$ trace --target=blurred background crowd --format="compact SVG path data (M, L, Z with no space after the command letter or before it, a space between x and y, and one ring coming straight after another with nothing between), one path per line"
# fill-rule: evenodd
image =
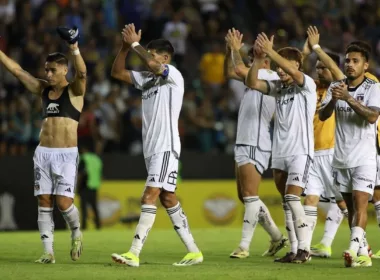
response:
M60 25L77 26L81 31L80 48L88 68L88 83L85 105L78 128L79 143L94 144L98 153L119 152L134 154L142 154L141 131L141 94L133 88L120 83L110 77L112 63L121 45L120 31L125 24L133 23L143 31L143 45L156 38L164 37L170 40L176 50L174 63L184 75L186 88L179 125L183 149L208 153L232 153L235 139L237 115L244 88L241 83L224 80L223 67L225 50L224 37L230 27L238 28L243 34L247 49L253 41L257 33L262 31L275 35L275 48L294 46L302 49L306 35L306 28L310 25L317 25L321 34L321 46L342 55L347 44L356 39L368 41L372 47L371 72L380 77L380 1L372 0L183 0L0 0L0 48L33 75L40 78L44 78L44 63L47 54L58 51L68 54L68 49L57 36L55 28ZM41 102L25 90L20 83L0 66L0 154L22 154L34 149L38 142L41 119ZM137 56L130 54L126 62L126 68L138 70L145 68ZM313 76L314 64L312 56L305 64L305 72ZM73 76L72 65L69 78Z

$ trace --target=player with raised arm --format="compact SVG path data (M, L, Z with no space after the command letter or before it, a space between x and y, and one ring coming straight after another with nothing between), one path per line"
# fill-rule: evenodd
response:
M131 246L128 252L123 254L112 254L112 258L115 262L135 267L139 266L139 255L150 231L153 226L157 210L156 203L158 198L166 209L177 233L187 248L188 254L179 262L172 264L178 266L188 266L198 264L203 261L203 256L196 244L190 231L189 224L175 193L179 159L181 146L178 129L178 121L184 93L184 80L180 72L173 66L169 64L174 54L174 49L168 40L160 39L151 41L147 46L148 52L139 43L141 36L141 29L137 34L133 24L129 24L122 30L123 44L113 64L111 75L115 78L132 85L142 91L142 98L143 126L142 130L143 142L143 149L148 175L141 201L141 214ZM130 50L136 53L147 66L148 71L138 72L125 69L125 59Z
M347 208L342 196L337 188L334 187L332 169L331 165L334 152L335 134L335 115L324 121L319 120L319 111L322 101L326 96L328 88L331 82L344 79L344 75L339 67L339 56L332 54L328 54L318 45L319 41L319 33L317 28L310 26L307 31L308 37L305 43L303 52L304 58L313 51L317 54L318 58L316 65L318 80L315 81L317 85L317 109L314 118L314 161L310 171L308 183L305 192L306 196L304 202L305 208L305 212L311 232L309 236L308 245L311 245L313 231L317 222L317 206L322 195L328 200L338 204L341 210L331 207L332 213L338 213L339 217L335 217L340 221L344 218L342 212L348 215ZM331 243L324 245L322 243L311 249L311 255L315 255L325 257L331 257ZM337 223L327 214L327 224L331 218L330 223Z
M286 263L292 262L301 263L309 260L308 234L310 234L304 209L300 201L300 197L307 183L310 165L312 164L314 149L313 124L313 117L315 112L317 98L315 81L300 71L302 64L302 53L297 49L288 47L281 49L277 52L273 50L273 35L269 41L265 33L260 33L255 43L255 60L249 71L246 81L247 86L274 97L276 101L274 124L272 156L272 166L274 173L274 178L277 188L284 200L285 220L291 246L291 251L281 258L274 261ZM257 75L265 55L269 56L276 65L280 80L274 81L260 80Z
M242 237L239 246L230 255L231 258L245 258L249 256L249 248L257 222L261 224L271 237L270 248L262 255L273 256L280 250L288 245L288 239L284 237L274 222L266 205L259 199L258 192L262 174L268 167L271 153L270 123L274 113L275 107L275 98L263 95L261 92L252 93L253 90L247 88L241 102L238 117L237 137L236 139L235 154L237 185L239 197L245 205L245 211L243 219L243 224ZM228 31L226 38L227 46L227 51L225 61L225 73L228 78L238 80L244 82L250 68L245 66L239 51L242 46L242 34L238 31L234 29ZM264 79L273 80L279 79L276 73L270 70L270 58L265 58L259 72L259 77ZM253 59L253 52L250 54Z
M364 43L363 45L350 45L346 50L344 69L347 79L332 84L329 88L328 93L322 105L319 116L322 121L328 119L335 110L336 128L335 134L336 140L332 165L334 169L334 183L340 190L347 205L349 213L349 222L351 229L351 240L349 249L344 252L345 267L367 267L372 265L371 259L368 255L367 246L365 242L365 230L367 222L367 212L368 202L372 197L375 184L377 167L376 134L376 124L379 116L380 106L380 84L365 77L365 72L368 68L369 63L370 47Z
M60 26L57 30L62 39L66 41L70 48L76 73L73 82L68 82L66 78L68 71L68 59L61 53L52 53L47 56L45 64L46 79L38 79L32 76L17 63L0 51L0 60L7 70L17 78L29 91L42 99L43 117L39 146L35 150L34 159L34 194L38 200L38 226L44 250L43 254L35 263L55 263L53 246L54 234L53 210L55 202L72 232L71 259L77 261L82 253L82 234L80 230L80 220L78 210L73 203L75 191L77 167L78 163L77 134L78 123L84 101L84 96L86 89L86 66L78 47L79 32L75 27L71 29Z
M348 217L347 206L340 192L338 194L336 191L340 191L335 187L333 187L333 193L335 192L335 198L329 198L325 194L323 198L327 200L329 207L326 212L326 219L324 233L320 242L312 246L311 247L311 255L314 256L327 258L331 256L331 246L340 225L344 217ZM315 118L314 121L324 126L328 123L334 123L333 131L335 139L335 117L334 114L324 122L321 122ZM328 86L332 81L328 74L323 72L330 72L320 60L321 64L321 70L317 69L327 78ZM319 55L324 51L318 47L318 39L313 41L309 40L311 48L314 44L316 49L315 52ZM339 66L339 57L332 54L328 54L334 61ZM365 76L370 79L378 81L372 74L366 72ZM340 72L339 77L345 77L341 70L339 69ZM368 245L367 251L371 256L371 250ZM361 41L349 43L351 44L361 44ZM314 34L318 36L318 30L315 30ZM322 100L327 96L323 93ZM362 247L364 254L366 249L367 248ZM374 194L373 198L375 199L376 195ZM319 111L315 113L319 115ZM315 130L313 134L317 134ZM308 187L310 184L310 179L309 181ZM332 163L332 156L331 161Z

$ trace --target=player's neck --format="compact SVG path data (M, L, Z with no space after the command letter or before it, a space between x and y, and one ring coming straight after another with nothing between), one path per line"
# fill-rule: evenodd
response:
M362 83L365 78L364 74L362 75L361 75L355 79L353 80L348 80L348 86L351 87L356 87Z
M66 79L61 82L53 86L52 87L53 91L58 92L59 92L65 87L69 84L67 80Z

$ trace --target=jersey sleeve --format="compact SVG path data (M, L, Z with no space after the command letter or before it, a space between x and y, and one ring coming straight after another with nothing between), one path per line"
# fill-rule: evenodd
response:
M276 95L278 91L278 89L281 83L281 81L277 80L272 81L264 80L267 84L268 88L268 92L267 94L271 96L276 97Z
M147 81L148 80L149 72L144 71L138 72L140 71L130 71L132 80L133 82L134 87L139 90L143 90L144 85Z
M181 87L179 88L184 88L184 82L183 77L179 70L175 67L171 65L167 64L164 65L165 68L161 75L164 81L172 86Z
M373 85L372 86L369 93L369 97L367 101L367 107L369 107L378 110L376 111L380 111L380 83L377 83Z
M310 94L316 93L316 86L315 82L312 78L305 74L304 75L304 81L303 85L299 86L301 89L301 94L305 95Z
M325 98L322 100L320 108L321 109L325 108L330 102L332 98L332 90L331 92L333 84L331 84L327 90L327 92Z

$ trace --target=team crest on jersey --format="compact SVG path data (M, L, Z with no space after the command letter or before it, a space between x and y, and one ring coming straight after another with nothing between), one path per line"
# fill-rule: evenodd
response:
M359 102L363 102L364 100L364 93L361 93L356 96L356 100Z

